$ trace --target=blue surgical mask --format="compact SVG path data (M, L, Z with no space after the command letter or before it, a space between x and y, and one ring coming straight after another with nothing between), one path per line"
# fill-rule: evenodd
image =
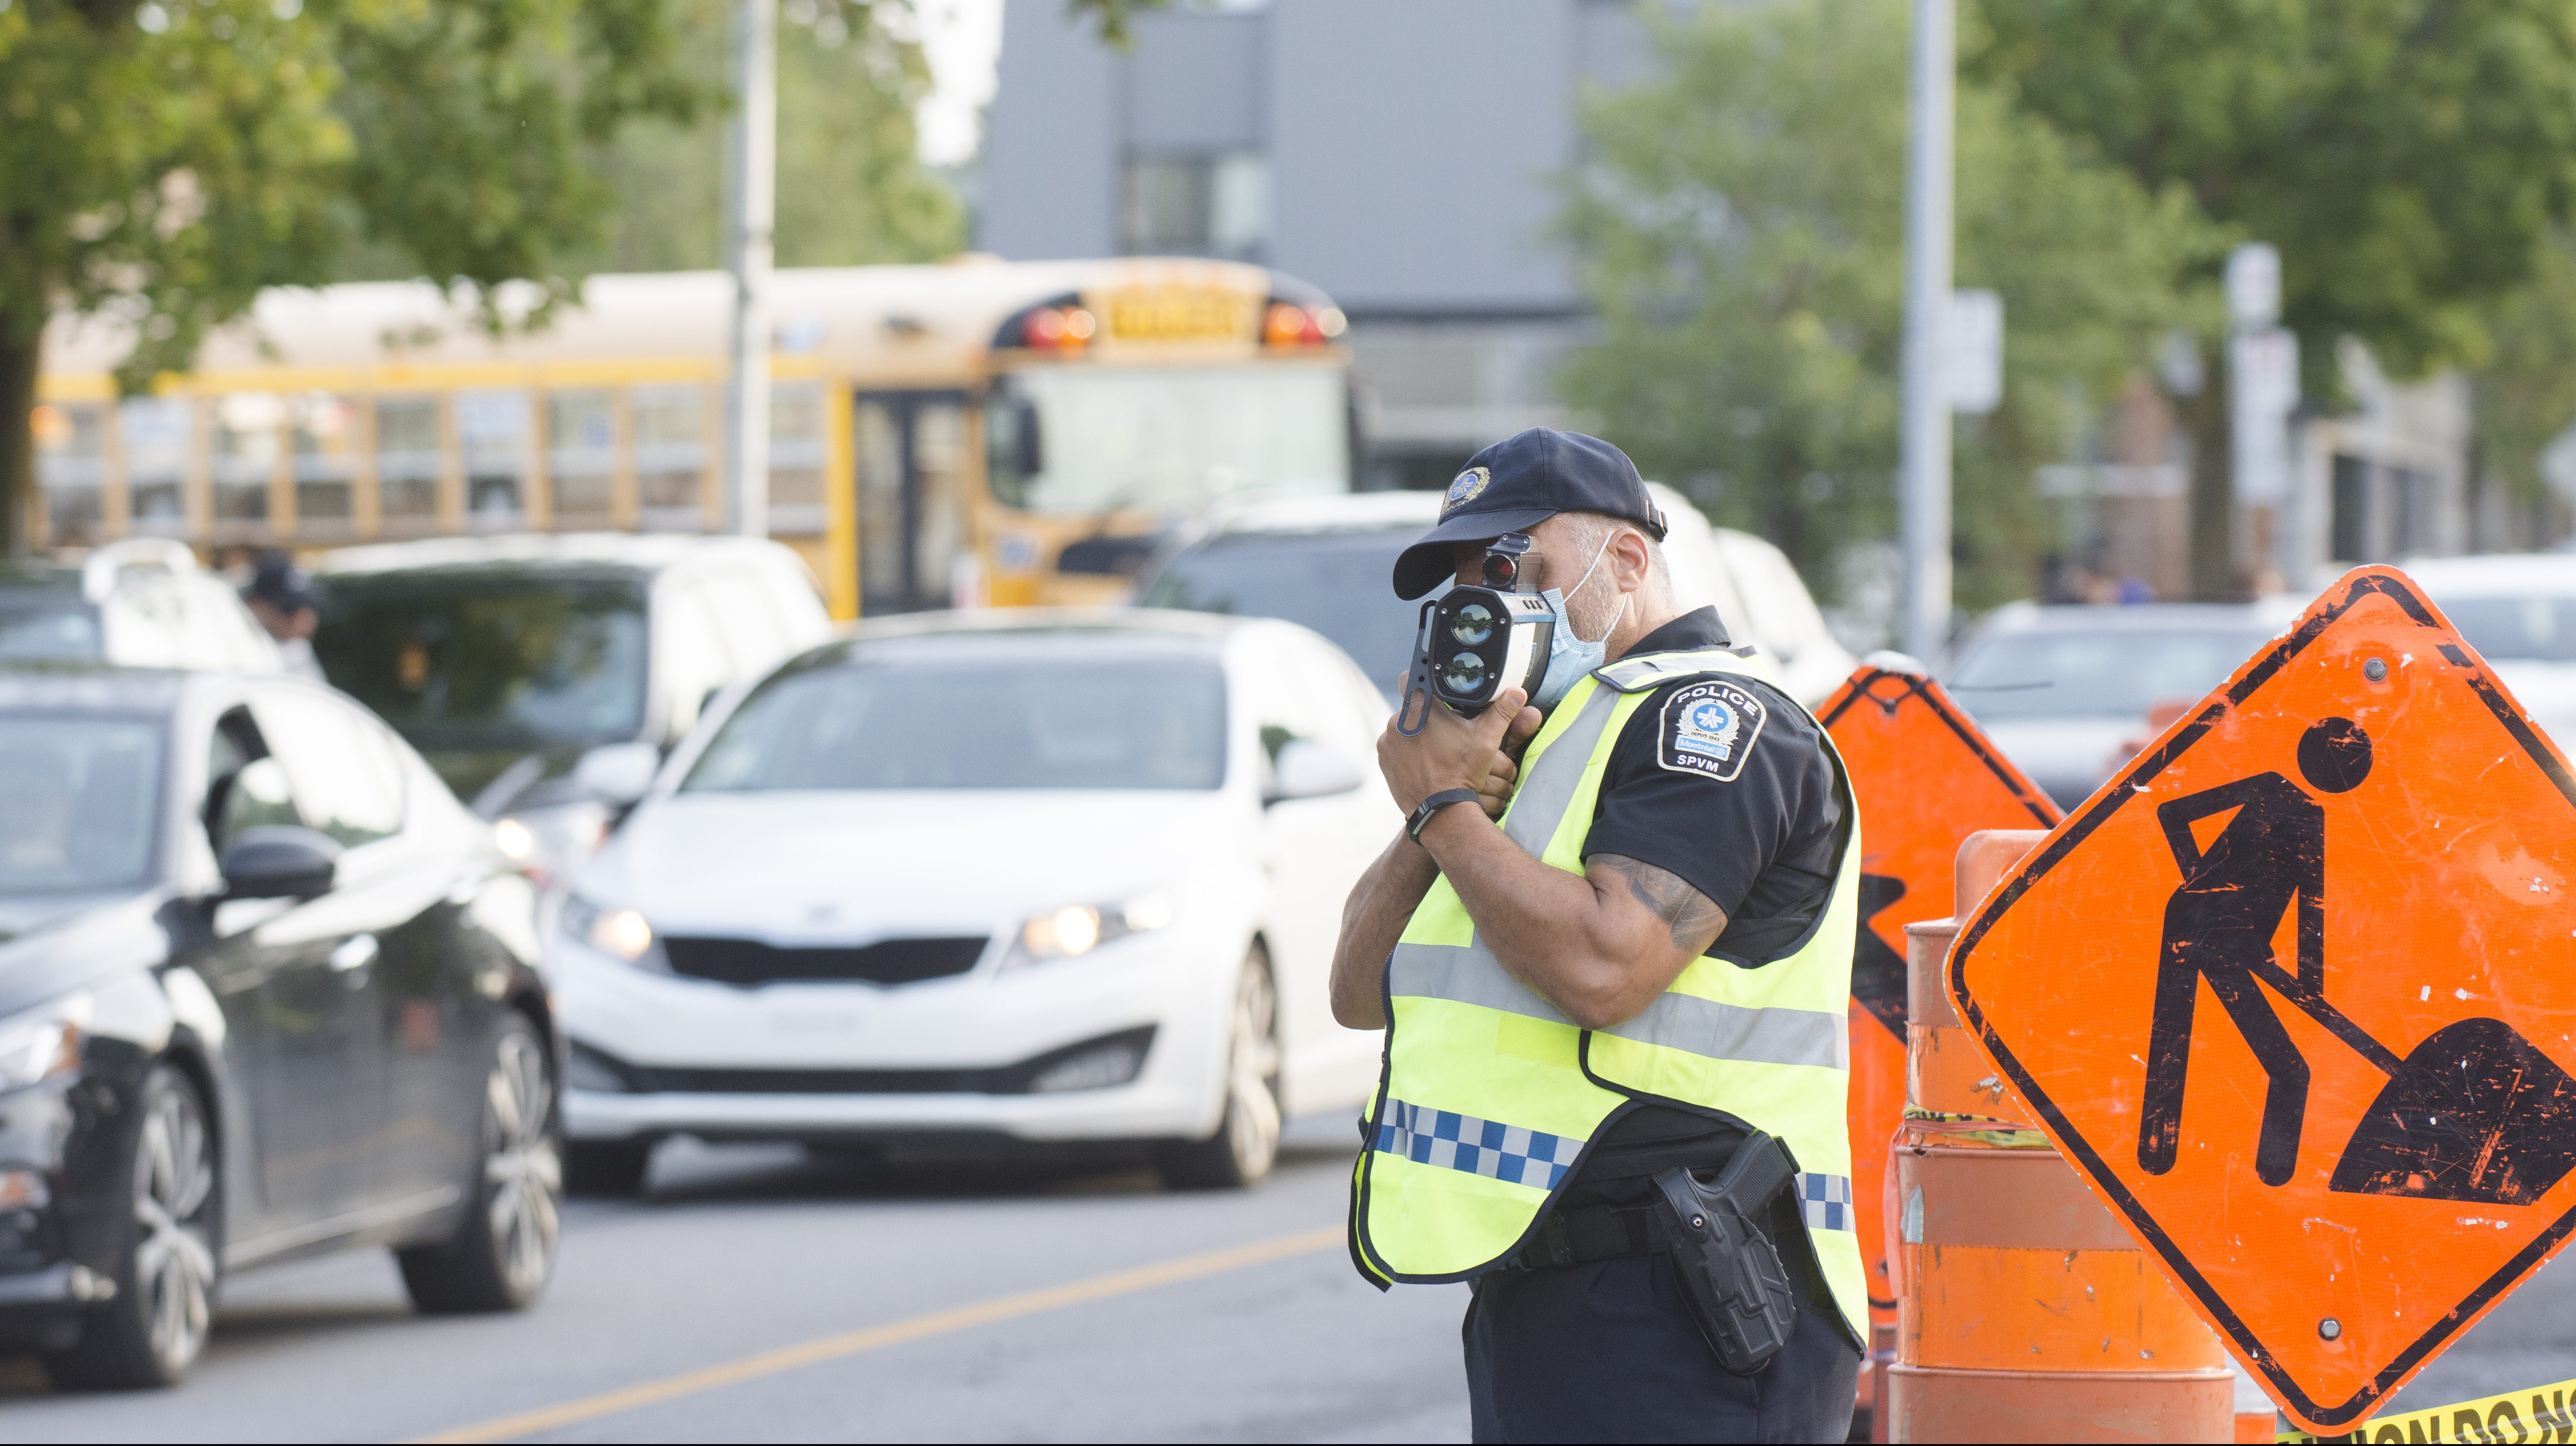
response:
M1540 595L1556 616L1551 635L1549 661L1531 703L1543 711L1552 711L1579 680L1605 663L1607 636L1618 626L1616 617L1601 638L1587 641L1576 637L1567 603L1568 592L1580 592L1596 569L1610 539L1606 535L1583 576L1571 590L1548 589Z

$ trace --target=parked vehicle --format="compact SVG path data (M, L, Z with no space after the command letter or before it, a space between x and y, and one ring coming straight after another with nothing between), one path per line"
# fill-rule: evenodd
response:
M1221 509L1177 534L1140 575L1136 597L1143 606L1286 619L1326 635L1356 659L1392 704L1415 639L1416 607L1393 598L1389 581L1396 556L1438 520L1442 494L1410 491L1259 500ZM1714 527L1681 495L1651 482L1648 488L1671 521L1663 547L1677 597L1687 608L1713 604L1737 641L1754 642L1784 669L1791 692L1808 705L1821 701L1846 679L1857 661L1834 639L1795 569L1775 546L1749 534Z
M559 1046L535 963L534 890L414 751L346 697L300 679L46 666L0 667L0 1096L0 1349L37 1349L58 1385L110 1387L175 1383L201 1349L218 1283L228 1272L350 1246L392 1246L413 1302L427 1312L517 1309L531 1302L551 1275L556 1239Z
M2298 616L2299 601L2283 598L2253 604L2039 605L2017 602L1996 610L1961 642L1944 680L1999 748L2062 806L2070 808L2092 792L2150 735L2149 720L2200 699Z
M0 660L100 662L137 667L201 668L246 673L275 673L283 668L276 646L223 579L202 569L190 549L174 541L136 539L99 548L76 567L36 562L0 563Z
M1145 611L917 615L873 624L778 667L684 742L610 842L579 874L546 931L548 967L571 1038L566 1118L576 1188L634 1190L656 1140L673 1135L869 1146L945 1141L1145 1144L1168 1180L1183 1186L1244 1186L1270 1169L1282 1115L1359 1104L1375 1084L1378 1038L1338 1027L1328 1012L1328 970L1343 898L1399 821L1368 760L1386 708L1372 683L1323 637L1287 624Z
M313 643L324 673L399 730L480 814L500 820L503 844L545 877L558 877L596 846L619 804L641 792L664 753L692 727L710 696L827 637L831 626L811 574L791 550L769 541L723 537L596 534L437 540L347 549L328 555L314 574L321 620Z
M2576 555L2555 553L2420 559L2402 565L2500 679L2536 724L2565 750L2576 745Z

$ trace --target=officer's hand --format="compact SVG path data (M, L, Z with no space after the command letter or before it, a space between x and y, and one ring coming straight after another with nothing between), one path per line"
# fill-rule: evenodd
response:
M1402 714L1390 719L1377 745L1381 771L1398 808L1408 815L1430 794L1450 789L1465 789L1479 794L1491 813L1496 796L1507 799L1517 767L1502 749L1506 733L1524 711L1525 693L1516 688L1505 690L1494 705L1474 719L1464 719L1434 701L1422 700L1423 731L1407 738L1396 725ZM1495 779L1497 762L1513 771Z
M1515 790L1520 756L1543 722L1543 716L1535 707L1524 705L1508 726L1500 745L1495 751L1485 783L1479 786L1483 806L1489 817L1499 819Z

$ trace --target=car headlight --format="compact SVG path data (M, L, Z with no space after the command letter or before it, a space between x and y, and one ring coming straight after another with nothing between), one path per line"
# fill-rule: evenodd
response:
M78 1073L81 1049L93 1011L87 995L73 994L0 1021L0 1090L13 1090Z
M603 906L569 893L562 902L559 922L563 933L595 950L639 967L667 969L659 939L647 920L634 909Z
M1128 935L1161 929L1170 923L1173 909L1166 895L1147 895L1121 904L1072 905L1042 913L1025 922L1013 943L1004 967L1083 955L1105 944Z

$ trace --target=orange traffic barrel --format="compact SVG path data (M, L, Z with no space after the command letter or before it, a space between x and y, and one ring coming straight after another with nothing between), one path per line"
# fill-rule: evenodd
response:
M1950 1004L1942 972L1958 927L1955 919L1908 925L1908 1108L1892 1147L1887 1188L1891 1265L1899 1300L1896 1358L1878 1392L1889 1441L2229 1441L2235 1436L2235 1376L2222 1346L2160 1270L2038 1130L2030 1112L1979 1052ZM2043 833L1973 834L1961 847L1956 881L1959 914L1963 917Z

